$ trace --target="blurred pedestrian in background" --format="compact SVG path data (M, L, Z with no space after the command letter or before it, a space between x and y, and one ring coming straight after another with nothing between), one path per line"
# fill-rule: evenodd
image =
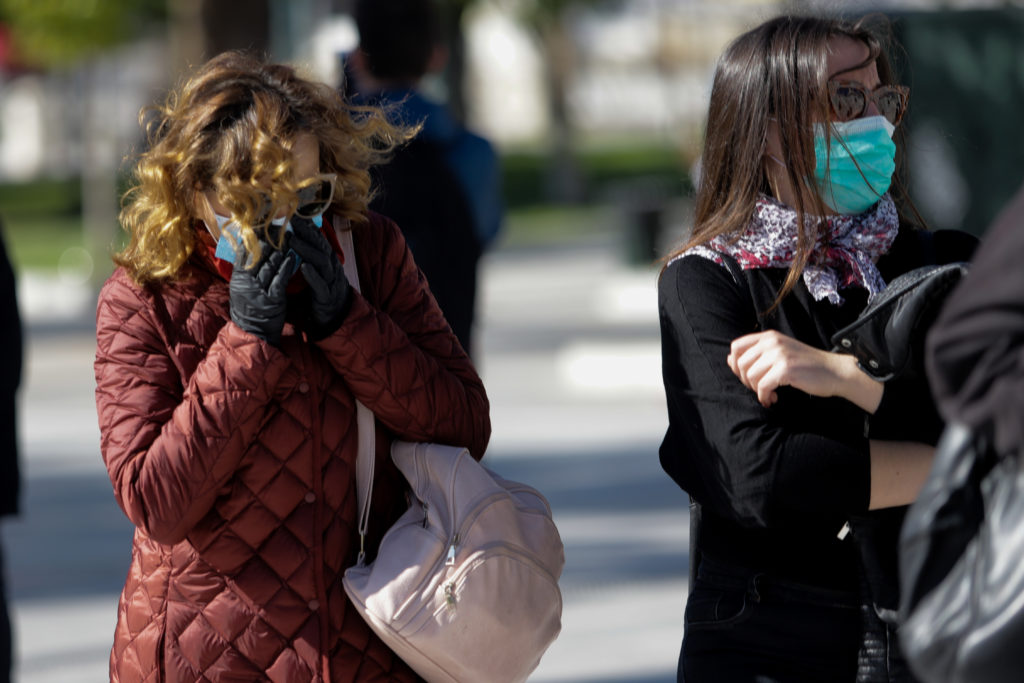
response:
M877 618L862 592L864 574L856 541L840 538L848 520L871 510L898 509L881 521L892 541L880 551L894 557L902 507L913 501L928 471L941 427L922 374L880 382L861 370L854 356L831 351L833 334L854 321L891 278L928 263L967 259L973 240L958 233L929 233L904 213L908 205L893 170L902 157L899 126L908 104L908 89L895 83L882 43L865 23L784 15L739 36L721 56L714 76L692 238L670 257L659 281L663 368L670 424L659 453L664 470L692 497L695 525L691 531L691 586L678 673L679 681L911 681L886 628L871 633Z
M377 192L371 203L371 208L397 221L441 308L467 353L472 353L472 331L475 316L478 264L483 251L496 238L501 226L503 210L500 169L496 153L488 141L466 129L445 106L429 99L419 88L423 77L442 70L446 59L438 8L433 0L357 0L354 16L359 33L359 47L346 59L344 89L353 102L385 106L392 120L405 126L423 125L415 139L396 151L389 162L373 171Z
M0 222L0 328L2 332L0 346L0 518L15 515L19 512L20 479L17 430L16 397L21 378L23 349L22 331L18 307L14 272L4 244L3 227ZM0 541L0 683L10 683L13 660L13 645L12 628L6 598L6 587L3 548Z
M347 600L341 581L344 570L356 563L359 546L355 476L357 450L356 399L377 417L378 458L367 549L372 556L383 532L405 511L404 482L388 456L391 438L462 445L481 458L490 434L487 398L478 375L439 311L395 223L368 211L369 166L406 133L364 110L355 118L335 88L305 80L287 66L269 64L242 53L225 53L207 63L149 119L149 148L140 156L121 217L131 242L114 258L119 267L101 290L97 312L96 396L103 456L117 500L136 527L131 564L120 603L111 662L112 681L258 680L289 681L416 680L414 673L376 637ZM355 258L363 291L351 288L341 267L344 258ZM351 231L355 253L341 253L341 231Z

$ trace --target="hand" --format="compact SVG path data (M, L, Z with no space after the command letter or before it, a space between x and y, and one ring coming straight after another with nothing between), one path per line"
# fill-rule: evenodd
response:
M302 260L300 269L310 288L312 301L311 310L311 328L308 332L313 340L323 339L338 329L347 313L351 290L342 265L330 244L320 230L308 219L295 216L291 220L293 231L290 246Z
M250 257L247 251L239 248L229 285L230 318L242 329L255 335L275 346L279 345L286 314L286 286L295 270L295 256L276 249L264 242L260 262L253 268L246 267Z
M759 401L764 407L771 407L778 399L776 391L780 386L791 386L812 395L822 397L839 396L847 399L869 412L874 412L881 399L883 386L860 370L852 356L817 349L784 334L771 330L747 335L734 339L726 362L744 385L756 393Z

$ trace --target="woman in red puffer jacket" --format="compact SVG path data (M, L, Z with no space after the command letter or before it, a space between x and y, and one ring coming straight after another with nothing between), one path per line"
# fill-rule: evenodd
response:
M377 417L378 471L370 533L371 548L404 508L404 481L386 456L391 438L462 445L481 458L490 435L488 400L476 371L445 321L394 223L365 209L370 191L368 168L411 132L393 128L372 111L352 111L330 87L299 78L291 68L228 52L210 61L149 120L149 148L140 157L121 218L131 242L114 258L119 266L100 293L97 314L96 393L102 452L118 502L136 527L131 565L120 602L110 670L112 681L411 681L417 676L373 634L347 600L340 580L358 553L355 465L357 449L355 400L363 401ZM354 257L363 291L351 288L340 265ZM342 253L336 230L351 230L355 254Z

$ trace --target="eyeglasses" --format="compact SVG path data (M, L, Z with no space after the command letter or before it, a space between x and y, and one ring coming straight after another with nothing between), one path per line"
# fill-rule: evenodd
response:
M299 202L294 215L310 219L318 217L325 212L332 202L336 181L336 174L320 174L310 179L305 186L301 187L297 193Z
M293 215L304 218L313 219L323 214L329 207L332 202L337 178L335 173L315 175L305 180L296 192L298 203ZM263 206L254 225L267 224L273 205L270 195L263 195ZM268 222L286 222L286 214L282 213ZM207 200L212 202L214 197L213 190L206 192Z
M832 107L839 121L848 121L862 116L866 110L869 102L873 101L882 115L893 125L898 125L906 110L909 97L909 88L901 85L884 85L870 91L858 82L849 82L829 81L828 88Z

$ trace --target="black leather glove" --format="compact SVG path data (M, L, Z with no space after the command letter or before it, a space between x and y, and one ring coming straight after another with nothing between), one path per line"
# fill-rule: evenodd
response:
M293 215L291 222L293 230L289 247L301 258L301 271L309 286L311 294L311 313L307 333L313 341L325 338L338 329L348 311L351 295L351 287L344 273L343 266L326 238L311 220Z
M253 268L245 268L250 256L243 248L239 248L229 286L230 314L233 321L242 329L255 335L275 346L279 345L286 314L286 287L295 270L296 255L274 248L263 241L261 261Z

